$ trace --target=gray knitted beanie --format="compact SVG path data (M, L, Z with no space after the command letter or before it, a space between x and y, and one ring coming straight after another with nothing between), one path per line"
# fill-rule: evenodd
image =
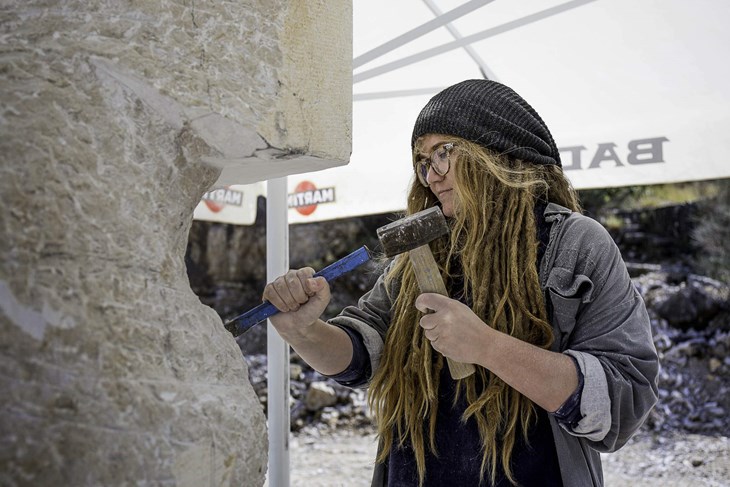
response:
M423 135L431 133L457 136L475 143L500 154L538 164L553 164L561 166L559 151L546 125L535 110L521 97L510 88L492 80L475 79L464 81L445 89L433 97L421 111L416 121L412 136L411 147L413 148L417 139Z

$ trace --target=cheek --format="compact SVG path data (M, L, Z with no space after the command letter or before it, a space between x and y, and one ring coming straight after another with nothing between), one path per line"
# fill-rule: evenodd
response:
M457 197L455 192L452 192L451 203L452 209L452 213L458 211L460 207L460 205L458 197Z
M442 202L442 209L444 216L449 217L453 217L459 206L458 199L453 191L451 191L445 196Z

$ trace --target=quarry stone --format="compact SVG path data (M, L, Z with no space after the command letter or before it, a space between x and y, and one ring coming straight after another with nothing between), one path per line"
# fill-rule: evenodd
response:
M229 486L263 485L266 471L267 442L264 413L253 391L240 349L217 315L190 290L184 258L193 212L203 193L218 185L247 182L346 163L350 152L351 78L351 9L350 2L287 0L227 2L156 1L8 0L0 10L0 82L3 86L0 110L0 192L4 206L0 220L0 486L102 485Z

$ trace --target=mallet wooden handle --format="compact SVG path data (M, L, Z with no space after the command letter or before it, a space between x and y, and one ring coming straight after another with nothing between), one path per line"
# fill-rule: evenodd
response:
M438 266L428 245L423 245L409 251L409 255L419 287L422 293L437 293L445 296L449 296L439 270ZM457 362L447 358L449 368L452 378L459 379L467 377L475 372L475 368L473 364Z

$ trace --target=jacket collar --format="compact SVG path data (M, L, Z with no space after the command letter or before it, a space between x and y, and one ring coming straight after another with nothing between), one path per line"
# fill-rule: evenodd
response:
M556 220L560 216L566 216L571 214L572 210L557 204L553 203L548 203L543 214L547 222L552 222Z

